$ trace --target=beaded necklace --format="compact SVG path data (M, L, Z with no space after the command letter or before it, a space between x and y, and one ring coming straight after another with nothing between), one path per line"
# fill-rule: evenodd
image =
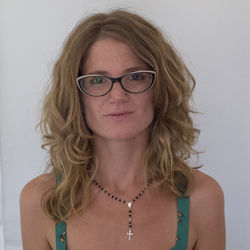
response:
M95 180L93 180L93 183L102 191L108 196L117 201L124 204L127 204L129 210L128 211L128 226L129 228L127 233L126 233L128 236L128 240L131 240L132 236L134 236L134 234L132 231L132 204L137 200L144 194L146 190L152 182L152 180L150 180L150 181L136 197L130 201L126 201L113 195L104 188Z

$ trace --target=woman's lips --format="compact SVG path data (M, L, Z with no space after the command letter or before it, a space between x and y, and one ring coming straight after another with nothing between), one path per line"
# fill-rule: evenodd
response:
M121 112L117 113L113 113L105 115L103 116L114 119L115 120L121 120L126 118L132 114L134 112Z

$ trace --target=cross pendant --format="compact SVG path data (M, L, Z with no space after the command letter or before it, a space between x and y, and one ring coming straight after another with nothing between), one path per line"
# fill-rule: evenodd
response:
M133 234L131 230L130 228L128 233L127 231L128 239L131 240L131 236L133 236Z

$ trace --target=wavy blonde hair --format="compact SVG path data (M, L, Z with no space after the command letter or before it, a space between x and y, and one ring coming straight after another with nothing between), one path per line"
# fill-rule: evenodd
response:
M76 78L80 75L90 47L99 39L105 37L110 37L121 40L127 43L137 56L150 66L156 73L156 81L153 89L154 93L154 103L155 115L149 130L149 143L143 160L145 168L145 183L151 178L159 184L163 192L172 192L179 196L189 196L192 185L192 168L186 163L192 154L198 154L193 147L200 131L193 124L190 114L194 112L190 107L190 100L195 84L195 80L171 44L152 23L134 13L121 9L106 13L100 13L94 14L82 20L71 32L55 65L53 71L52 83L44 101L41 119L39 124L43 135L43 148L48 148L52 170L53 177L60 176L60 182L49 194L44 203L44 210L54 221L61 220L67 220L72 213L76 214L88 205L90 185L97 171L97 162L95 161L92 141L94 136L88 127L82 111L79 93L76 83Z

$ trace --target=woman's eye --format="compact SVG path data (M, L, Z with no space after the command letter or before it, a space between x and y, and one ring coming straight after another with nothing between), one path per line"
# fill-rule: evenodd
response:
M105 82L105 78L103 77L93 77L95 78L91 78L90 81L91 84L100 84Z
M129 80L143 80L144 78L142 74L137 74L139 73L135 74L131 74L129 78Z

